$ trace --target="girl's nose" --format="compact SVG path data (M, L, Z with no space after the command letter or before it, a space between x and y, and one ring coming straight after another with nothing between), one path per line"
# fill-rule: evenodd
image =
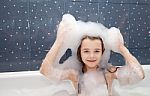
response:
M92 51L90 54L91 59L92 58L94 57L94 53Z

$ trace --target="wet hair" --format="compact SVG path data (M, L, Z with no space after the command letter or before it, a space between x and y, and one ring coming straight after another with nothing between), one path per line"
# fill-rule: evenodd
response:
M81 49L82 41L85 39L96 40L100 40L102 45L102 54L103 54L105 49L104 48L104 44L102 38L98 36L97 37L85 35L81 40L81 42L77 50L77 59L80 60L78 61L82 63L83 67L82 68L82 72L85 73L87 71L84 63L82 60L81 55Z

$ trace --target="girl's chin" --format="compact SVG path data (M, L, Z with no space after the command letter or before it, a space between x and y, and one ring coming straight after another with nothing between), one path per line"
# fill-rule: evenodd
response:
M97 64L91 64L87 67L92 68L94 68L98 66Z

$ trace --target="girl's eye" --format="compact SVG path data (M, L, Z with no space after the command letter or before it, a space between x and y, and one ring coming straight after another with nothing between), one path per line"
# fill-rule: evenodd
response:
M95 52L97 53L101 51L97 50Z
M90 51L85 51L83 52L88 53Z

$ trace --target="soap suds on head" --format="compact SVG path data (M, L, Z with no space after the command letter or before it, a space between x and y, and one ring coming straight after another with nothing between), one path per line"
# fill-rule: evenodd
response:
M72 69L78 70L78 71L82 69L82 67L80 63L77 58L77 49L81 42L82 37L86 35L93 36L100 36L102 39L104 43L105 50L100 63L103 68L105 68L107 67L110 56L110 51L112 50L116 52L119 52L117 48L117 43L119 39L123 44L123 38L120 32L120 30L114 27L113 27L109 29L100 23L90 22L77 21L73 16L69 14L68 14L63 15L63 16L61 24L63 24L63 25L68 32L65 34L67 38L64 39L64 43L65 42L61 48L59 53L55 61L55 62L54 66L62 70L71 68ZM59 64L59 61L60 59L64 54L68 48L70 48L72 52L72 56L67 59L63 64Z

